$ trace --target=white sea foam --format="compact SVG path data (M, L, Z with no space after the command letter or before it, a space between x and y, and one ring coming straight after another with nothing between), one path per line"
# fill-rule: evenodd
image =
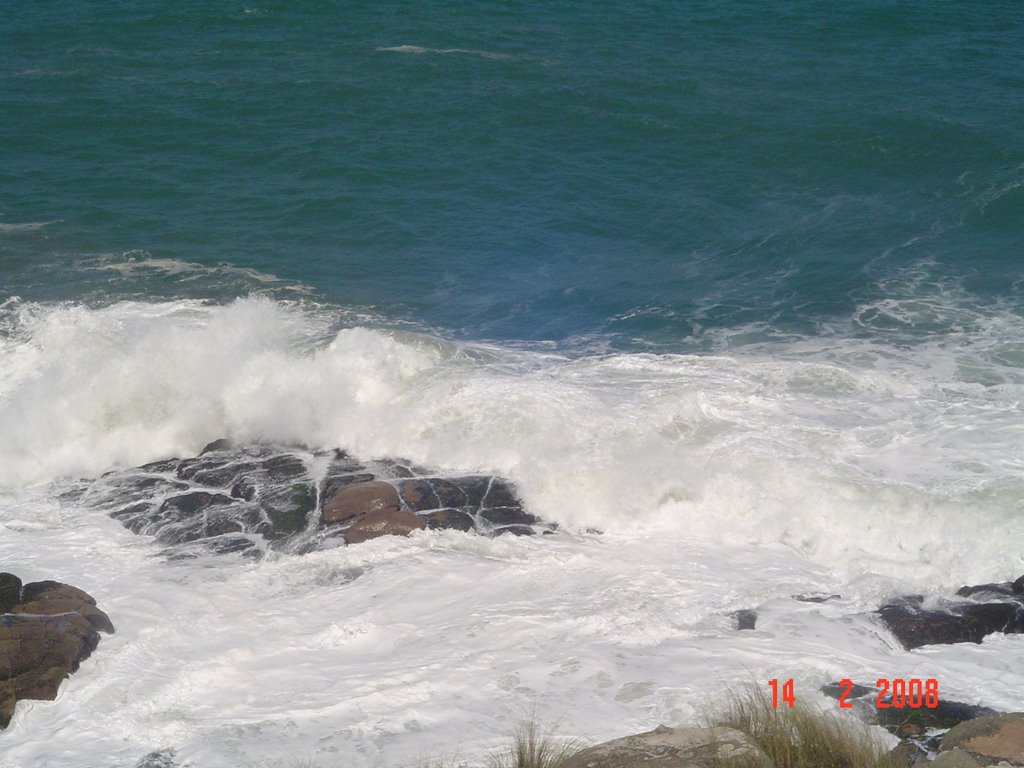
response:
M338 318L258 297L218 307L190 301L115 304L100 308L7 301L0 312L0 562L26 579L55 578L85 587L110 612L119 629L49 703L22 704L5 738L0 765L131 765L149 750L167 746L203 768L305 757L351 765L403 764L430 755L476 757L499 743L504 724L532 707L570 732L603 739L667 722L694 722L726 683L794 676L802 698L835 678L938 677L945 697L1018 707L1021 676L1007 665L1022 649L1020 637L995 637L981 645L903 652L869 614L883 598L909 588L935 594L968 582L1007 578L1024 572L1019 542L1023 536L1020 317L1005 312L933 340L897 345L841 332L715 356L608 354L579 357L475 345L356 327L335 332ZM244 563L228 558L173 564L153 556L153 544L98 512L56 503L50 481L190 453L221 436L344 447L363 457L398 455L458 472L497 471L516 480L531 511L566 526L556 537L490 540L449 532L376 540L357 547ZM758 609L758 629L736 634L727 613L740 608ZM843 598L820 604L799 603L792 594L838 592ZM573 533L590 525L605 535Z

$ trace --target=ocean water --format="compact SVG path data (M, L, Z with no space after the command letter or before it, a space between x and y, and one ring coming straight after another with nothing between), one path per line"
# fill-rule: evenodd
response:
M840 678L938 678L944 698L1022 710L1024 639L995 635L976 645L903 650L871 613L887 597L914 592L937 598L963 585L1024 574L1024 7L1017 3L654 3L173 3L123 3L15 4L0 14L0 565L27 580L55 578L89 590L119 627L50 702L24 702L0 740L0 766L132 766L154 749L174 749L181 766L399 766L436 756L477 765L531 711L566 735L602 740L664 724L697 723L730 686L794 677L799 698L828 707L817 687ZM310 554L175 562L101 512L60 498L70 481L198 450L220 436L316 449L340 447L365 458L399 456L452 473L497 472L514 480L531 512L561 525L557 536L523 539L431 532ZM736 632L729 612L756 608L757 630ZM841 594L826 603L797 602L795 594Z

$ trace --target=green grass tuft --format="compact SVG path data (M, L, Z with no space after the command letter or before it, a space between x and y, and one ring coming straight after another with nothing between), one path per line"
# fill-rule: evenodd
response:
M837 718L805 705L773 708L767 693L762 687L752 686L743 693L730 692L728 704L714 719L714 724L729 726L747 733L761 748L777 768L898 768L898 764L872 736L866 725ZM720 768L752 768L758 763L749 758L725 758L720 761Z
M577 739L562 739L556 736L553 728L543 730L533 718L518 725L511 735L511 745L503 751L492 755L489 768L562 768L570 757L580 750L584 745Z

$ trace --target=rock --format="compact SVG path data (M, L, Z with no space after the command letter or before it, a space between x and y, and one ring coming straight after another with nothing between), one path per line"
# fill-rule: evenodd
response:
M916 765L920 762L924 762L928 753L920 749L915 743L905 742L898 745L888 752L888 759L896 766L905 766L909 768Z
M994 632L1019 633L1024 631L1024 607L1016 603L1004 603L964 604L951 607L950 611L924 610L908 601L884 605L878 612L885 624L907 650L930 644L950 644L962 642L980 643L985 636Z
M424 478L414 480L406 480L399 484L399 491L403 501L414 512L437 509L442 506L429 480Z
M221 438L210 443L205 446L200 453L200 457L212 452L220 452L232 450L235 447L233 442L227 438Z
M386 535L407 535L414 530L423 529L427 525L416 514L402 510L382 509L361 516L344 531L344 537L349 544L355 544Z
M749 609L742 609L733 612L729 615L736 620L736 630L751 630L755 629L757 616L756 611Z
M22 582L17 576L4 572L0 574L0 614L9 612L14 605L19 602L21 598Z
M933 768L982 768L982 764L977 761L968 753L958 748L939 754L935 760L928 764Z
M326 524L344 523L372 513L387 512L397 512L400 508L400 501L397 490L389 483L382 481L371 481L345 486L325 500L322 509L322 521Z
M60 685L98 645L100 631L113 633L114 628L106 614L96 607L95 600L82 590L53 581L26 584L20 591L19 599L0 615L0 728L6 727L14 713L16 702L22 699L54 700ZM9 590L19 580L11 574L1 574L0 580Z
M472 517L465 512L455 509L440 509L420 516L429 529L451 529L466 532L474 530L474 522Z
M957 749L961 750L977 760L980 765L985 766L995 765L1001 761L1008 761L1013 766L1024 766L1024 713L1006 713L988 716L964 722L954 727L943 737L939 753L944 753Z
M610 741L578 752L561 764L563 768L632 768L637 765L646 768L710 768L721 765L722 761L728 759L743 760L743 766L772 768L771 762L761 749L739 730L725 727L703 728L672 728L660 726L653 731Z
M174 759L176 752L174 749L162 749L151 752L142 758L135 768L178 768L178 764Z
M114 628L108 616L95 606L95 602L87 593L70 586L51 581L28 584L23 589L21 602L11 607L8 612L12 614L24 614L53 615L76 612L86 618L95 629L113 634Z
M236 501L227 495L197 491L172 497L165 500L159 509L160 513L165 515L169 513L174 514L182 518L194 516L212 506L232 504Z
M259 557L271 547L297 553L338 546L384 533L397 534L423 528L477 531L484 535L552 533L554 526L546 525L524 509L511 483L496 476L480 475L446 478L431 476L427 469L397 458L358 461L343 451L313 452L260 444L240 447L224 440L209 444L200 456L156 462L131 470L111 472L90 484L75 498L100 507L133 532L150 535L169 548L164 553L170 557L200 557L206 552L236 552ZM370 520L348 532L361 518L374 513L390 513ZM322 467L328 461L322 481L311 473L311 467Z

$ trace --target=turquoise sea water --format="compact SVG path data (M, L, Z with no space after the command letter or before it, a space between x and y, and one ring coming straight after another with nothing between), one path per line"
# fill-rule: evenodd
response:
M802 702L831 680L939 679L943 698L1020 711L1022 634L907 652L876 618L878 605L898 594L947 599L960 585L1016 580L1024 568L1024 2L441 2L70 2L7 3L0 8L0 568L29 581L56 578L89 591L118 627L50 702L22 703L0 739L0 768L125 768L160 750L182 768L302 764L372 768L437 761L481 766L523 712L598 741L669 724L700 723L722 687L793 677ZM363 459L399 457L445 477L492 473L511 480L530 513L560 526L554 536L489 537L439 531L254 561L227 554L169 561L155 537L135 534L73 492L81 479L198 451L222 437L295 451L320 478L333 448ZM735 631L737 610L757 612L756 631Z
M303 285L309 298L462 338L680 350L731 344L790 334L816 334L853 318L856 333L930 335L955 328L950 302L1021 312L1024 251L1024 6L1018 3L614 3L209 3L187 0L167 6L136 2L15 4L5 9L0 29L0 298L108 302L127 297L228 299L255 290ZM888 299L942 303L948 316L867 317L857 308Z

